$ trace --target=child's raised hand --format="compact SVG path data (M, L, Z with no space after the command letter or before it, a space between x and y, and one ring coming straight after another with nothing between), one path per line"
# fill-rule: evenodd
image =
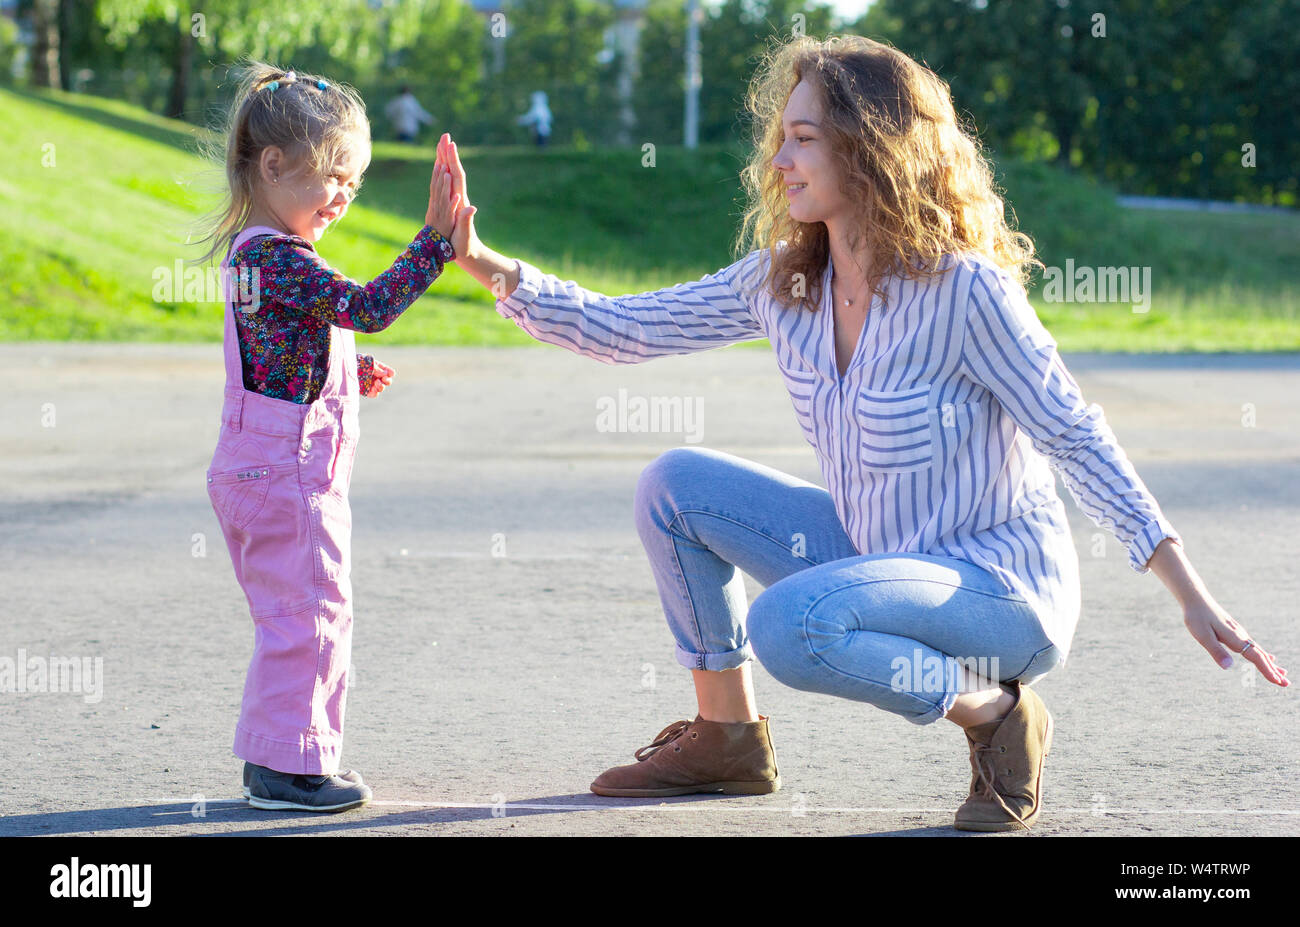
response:
M391 385L395 370L376 359L373 363L373 374L371 387L364 395L369 398L374 398L380 395L387 387Z
M431 176L429 202L424 224L434 228L448 241L452 240L460 198L452 193L453 179L449 166L439 157L435 164Z

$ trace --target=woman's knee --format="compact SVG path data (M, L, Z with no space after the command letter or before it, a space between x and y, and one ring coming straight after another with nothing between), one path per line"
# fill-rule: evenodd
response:
M1056 645L1052 644L1037 652L1024 668L1010 679L1002 680L1007 682L1017 681L1024 685L1031 685L1040 680L1053 670L1063 665L1065 661L1065 656Z
M776 585L762 592L750 607L746 623L746 634L755 657L770 674L781 683L796 688L806 688L807 664L812 654L803 626L802 616Z
M700 448L676 447L663 453L644 468L638 480L634 500L636 526L643 536L647 530L662 529L676 516L681 504L681 495L685 487L698 482L698 470L707 452Z

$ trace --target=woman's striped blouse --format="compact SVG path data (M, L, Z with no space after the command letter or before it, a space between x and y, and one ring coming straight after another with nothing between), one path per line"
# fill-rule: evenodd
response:
M886 277L884 297L873 299L854 355L843 378L836 367L828 262L818 311L794 308L775 299L763 284L769 252L756 251L709 276L659 291L611 298L520 263L520 285L496 305L497 311L535 338L608 363L628 364L767 336L805 436L812 446L841 521L859 553L913 552L960 558L984 567L1032 604L1052 642L1067 654L1080 611L1079 563L1051 468L1057 469L1082 512L1125 544L1132 568L1141 573L1163 537L1181 542L1114 437L1099 404L1087 404L1021 287L997 263L976 254L948 255L940 276L920 280Z

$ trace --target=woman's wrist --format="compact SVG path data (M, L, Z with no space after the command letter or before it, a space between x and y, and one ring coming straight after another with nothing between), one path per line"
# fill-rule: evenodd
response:
M1214 602L1204 583L1193 567L1178 543L1167 537L1158 544L1147 565L1161 580L1184 610L1197 605L1208 604Z
M500 254L484 245L476 239L467 246L465 255L458 258L456 263L473 278L486 288L492 291L495 298L503 299L513 293L519 282L519 266L517 261Z

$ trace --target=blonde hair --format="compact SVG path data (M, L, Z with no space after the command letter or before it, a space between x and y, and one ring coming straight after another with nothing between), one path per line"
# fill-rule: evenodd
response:
M782 114L792 92L802 80L814 87L824 111L823 130L841 174L843 194L859 207L849 244L866 246L874 260L869 276L876 294L882 293L882 272L891 265L908 280L935 276L946 271L943 255L971 251L988 257L1023 285L1030 265L1044 266L1035 257L1032 239L1008 225L990 163L973 131L958 123L947 84L928 69L893 47L858 36L831 37L823 41L804 36L769 48L750 86L746 103L753 127L754 150L742 174L748 201L736 251L769 250L771 257L766 283L774 297L802 292L796 304L815 311L819 302L821 282L829 257L829 234L823 222L805 223L791 219L781 173L771 164L783 141Z
M202 235L196 243L209 246L203 255L191 262L202 265L223 252L230 240L245 224L257 194L261 154L266 148L279 146L294 169L303 166L322 174L359 141L370 147L370 129L363 101L354 89L316 76L287 71L259 61L248 61L233 70L239 84L218 139L204 146L208 158L225 166L226 192L220 207L200 220Z

